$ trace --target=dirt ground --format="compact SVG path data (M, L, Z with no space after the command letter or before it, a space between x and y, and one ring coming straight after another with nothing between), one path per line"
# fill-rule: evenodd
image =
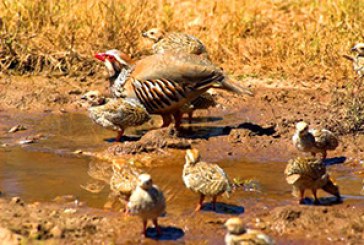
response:
M255 162L284 162L298 154L291 144L291 139L296 121L304 120L317 127L332 127L333 121L331 98L331 85L325 82L313 84L296 83L292 84L284 81L263 81L255 79L246 79L243 83L254 91L255 97L242 97L219 91L218 106L208 111L197 112L196 116L207 117L214 115L231 119L229 125L222 125L209 129L199 127L194 125L175 135L170 129L159 129L148 132L138 141L115 144L101 152L93 152L92 155L104 159L123 161L121 156L131 155L139 157L144 165L153 164L150 159L144 162L145 156L156 157L166 151L177 151L191 147L199 148L206 161L218 161L222 159L248 159ZM16 243L23 240L31 243L37 240L46 240L46 244L125 244L154 244L156 240L140 238L139 231L141 225L135 217L125 217L118 213L74 205L74 201L63 203L25 203L19 199L0 198L0 240ZM241 215L248 226L262 230L276 239L277 243L292 244L358 244L364 240L364 205L358 206L345 203L332 206L300 206L293 202L268 211L265 207L257 204L249 215ZM0 77L0 111L21 110L31 113L46 111L54 113L62 113L85 112L79 102L80 94L92 89L105 89L105 80L86 77L74 79L38 77ZM172 216L162 217L161 221L165 234L161 240L175 240L181 237L194 237L194 244L221 244L225 232L222 224L230 215L221 215L215 216L209 213L193 214L187 219L176 219ZM329 153L329 157L346 157L345 165L352 166L357 175L364 176L364 170L361 160L364 156L364 139L362 135L354 136L346 135L340 137L340 145L338 149ZM199 232L198 226L203 226L207 232L211 230L215 230L217 240L211 241L205 240ZM150 236L154 236L154 230L149 230ZM135 220L135 222L125 222L125 220Z

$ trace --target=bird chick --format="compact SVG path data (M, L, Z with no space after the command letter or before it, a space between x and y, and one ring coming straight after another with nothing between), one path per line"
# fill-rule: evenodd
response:
M304 203L304 193L306 189L310 189L313 193L315 204L319 203L317 196L317 190L322 189L327 192L337 197L337 201L341 199L338 186L333 183L328 174L322 160L313 158L304 158L298 157L289 161L284 172L286 176L287 183L293 186L293 193L295 196L298 190L299 192L299 202L300 204Z
M358 74L359 78L360 78L364 77L364 43L359 43L355 45L351 50L356 53L352 60L353 62L353 67L354 71Z
M243 221L239 218L235 217L227 220L224 225L227 230L227 232L225 236L225 244L228 245L271 245L275 244L274 240L270 237L261 232L256 230L246 229L244 226Z
M162 191L155 185L153 183L151 176L147 174L141 174L138 178L138 184L136 188L132 193L129 200L128 205L128 209L131 214L138 215L142 219L143 225L143 233L145 237L146 235L147 220L151 219L157 230L157 234L161 236L161 231L158 225L158 217L164 213L166 208L166 202Z
M185 104L181 109L181 111L184 115L184 113L188 114L188 120L190 124L192 123L193 115L194 111L199 110L209 109L211 107L215 107L217 104L215 100L215 98L216 96L208 91L207 92L202 94L194 100L189 103Z
M90 106L88 110L90 118L97 124L105 128L110 130L117 131L118 134L115 140L116 142L120 141L125 129L132 126L138 126L150 120L150 116L142 104L140 104L137 100L131 99L119 99L105 98L97 91L90 91L82 96L82 99L87 101Z
M191 35L183 33L173 32L167 32L167 33L162 30L158 28L154 28L142 33L142 36L149 39L153 41L154 43L152 47L154 54L162 54L168 52L181 52L190 54L203 55L208 58L207 50L204 44L197 38Z
M339 143L337 138L331 131L324 129L320 130L314 129L309 130L309 125L305 122L301 121L296 124L296 129L295 133L292 138L294 146L300 151L305 152L310 152L314 157L318 153L322 153L322 159L326 159L328 150L335 150Z
M109 198L114 204L117 198L121 201L125 201L125 208L124 213L128 215L129 211L127 205L132 192L136 187L138 183L138 178L142 173L140 170L128 164L122 165L113 163L112 167L113 169L113 174L110 180L110 188L111 194L110 192Z
M222 194L231 192L231 185L227 175L222 168L220 168L217 164L207 163L200 160L200 152L196 149L186 150L185 163L183 170L182 178L184 183L187 188L195 192L200 194L200 200L195 210L196 211L201 210L205 196L212 196L212 209L216 211L216 201L218 196Z

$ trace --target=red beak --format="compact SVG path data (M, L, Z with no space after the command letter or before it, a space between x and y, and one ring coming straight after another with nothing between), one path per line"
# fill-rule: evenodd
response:
M104 62L106 58L106 54L104 53L96 53L94 56L95 58L103 62Z

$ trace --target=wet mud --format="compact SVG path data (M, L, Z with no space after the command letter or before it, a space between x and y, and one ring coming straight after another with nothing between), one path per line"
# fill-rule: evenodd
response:
M309 89L305 87L263 86L257 82L251 81L255 93L255 97L240 97L219 91L218 106L208 111L198 111L192 124L184 123L182 132L175 132L170 128L160 129L161 119L155 116L149 123L138 128L128 130L121 143L114 142L115 133L101 128L91 122L78 100L78 94L100 85L84 84L77 92L64 94L56 85L49 95L61 93L66 100L48 102L23 92L34 100L24 100L19 108L12 102L18 99L9 93L3 96L14 99L0 107L0 207L2 215L0 219L0 235L13 242L43 240L52 244L95 244L104 242L117 244L164 243L222 244L225 232L223 224L229 217L236 216L242 217L248 227L259 229L270 235L280 244L302 243L307 244L338 244L347 243L356 244L363 239L364 197L360 195L363 185L364 168L362 162L364 146L362 136L341 136L339 149L329 153L326 163L329 172L340 187L343 198L343 203L334 204L326 193L318 192L323 204L315 207L309 198L306 205L298 205L297 199L291 195L291 188L285 181L283 173L287 160L300 154L292 147L291 139L296 121L305 120L318 127L326 127L330 122L330 94L328 90ZM131 163L149 173L164 192L167 199L167 215L159 219L165 234L157 239L154 228L148 230L149 239L141 238L141 223L137 217L123 216L121 203L110 209L104 209L109 193L108 181L112 173L111 164L123 164L127 162ZM222 197L218 199L217 212L212 212L209 202L200 213L193 213L198 197L184 187L181 178L185 149L195 147L200 150L203 160L217 163L224 169L236 185L230 198ZM17 125L24 125L25 130L10 130ZM91 186L95 189L91 191L84 190Z

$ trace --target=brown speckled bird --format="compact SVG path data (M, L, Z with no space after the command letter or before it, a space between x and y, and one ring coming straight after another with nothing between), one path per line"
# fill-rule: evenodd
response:
M355 58L354 56L352 60L353 62L353 68L360 78L364 77L364 43L358 43L351 49L356 53Z
M224 225L227 230L227 234L225 236L225 244L228 245L271 245L275 244L274 240L270 237L261 232L256 230L246 229L244 226L243 221L239 218L235 217L227 220Z
M112 91L118 91L113 94L117 97L138 99L146 108L150 114L160 114L163 118L163 126L168 126L171 122L172 114L175 120L175 126L178 130L181 122L181 109L185 104L189 103L205 92L210 88L214 87L223 89L238 93L246 93L251 94L251 92L238 87L227 81L228 79L220 68L214 65L207 59L196 55L181 53L171 53L151 55L134 63L124 54L116 50L110 50L104 53L95 54L96 58L104 62L109 72L110 77L113 77L112 87ZM119 74L116 78L115 74Z
M319 203L317 196L317 190L322 189L327 192L337 197L338 202L341 199L338 186L333 183L328 174L322 160L313 158L305 158L297 157L297 158L289 160L288 164L284 172L286 176L287 183L293 186L293 195L299 190L300 196L299 204L304 202L304 195L305 189L310 189L314 195L315 203Z
M136 187L138 183L138 178L142 173L142 171L134 167L129 164L122 165L113 163L113 174L110 180L110 188L111 192L109 197L113 203L118 197L119 199L124 198L121 201L125 201L125 214L129 213L128 212L127 203L128 202L132 192Z
M192 123L193 115L194 111L198 110L209 109L210 107L214 107L217 105L214 94L213 94L208 91L207 92L202 94L198 97L189 103L185 104L181 109L181 113L184 114L188 114L188 119L190 124Z
M292 138L294 146L300 151L305 152L310 152L314 157L318 153L322 153L322 159L326 159L328 149L329 150L335 150L339 143L337 138L331 131L324 129L320 130L314 129L309 130L309 125L305 122L301 121L296 124L296 131Z
M140 104L138 100L134 99L112 99L103 97L98 91L90 91L81 97L88 102L90 106L88 110L90 118L97 124L101 126L110 130L116 131L119 133L114 141L119 141L123 135L124 131L127 127L133 126L137 126L141 125L149 120L150 116L142 104Z
M175 52L180 52L199 55L203 54L206 58L208 57L206 48L204 44L197 38L191 35L183 33L173 32L167 32L167 33L162 30L158 28L154 28L142 33L142 36L149 39L153 41L154 43L152 47L154 54L161 54L172 51Z
M227 175L222 168L220 168L217 164L207 163L200 160L200 152L196 149L192 149L186 151L185 161L186 160L183 170L182 178L184 183L187 188L195 192L200 194L200 200L195 210L196 211L201 210L205 196L212 196L212 207L214 211L216 208L216 200L218 196L224 193L229 193L231 190L231 185Z
M132 193L129 199L128 205L128 209L131 214L136 214L142 219L143 223L143 233L145 237L146 235L147 220L151 219L157 230L157 234L160 235L161 231L158 225L158 217L165 213L166 206L166 202L163 193L157 186L153 184L151 176L147 174L141 174L139 177L139 181L137 187Z

